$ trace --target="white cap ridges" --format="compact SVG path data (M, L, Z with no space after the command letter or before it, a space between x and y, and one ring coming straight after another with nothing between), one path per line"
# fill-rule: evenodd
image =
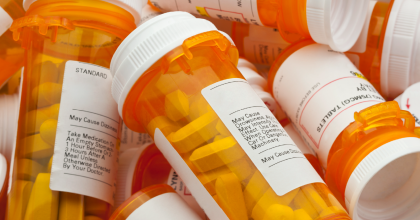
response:
M121 44L113 56L111 63L111 72L114 76L112 87L112 95L117 102L120 115L122 115L122 107L127 96L132 87L144 72L157 61L173 49L182 45L184 41L188 38L205 32L218 30L211 22L203 19L199 19L188 13L184 12L169 12L156 17L141 25L126 38Z
M368 154L357 166L352 173L347 183L345 193L345 201L351 218L357 220L410 219L415 219L419 216L420 206L420 168L420 138L409 137L395 140L385 144ZM416 218L411 218L408 216L416 216Z
M6 180L6 176L8 171L7 166L7 162L5 158L1 153L0 155L0 190L3 189L4 185L8 180Z
M136 24L140 22L141 13L143 5L143 2L140 0L102 0L118 6L124 9L132 14L135 20L135 22ZM32 3L33 3L38 0L23 0L23 7L25 11L27 11Z
M15 95L0 95L0 107L1 105L0 112L0 153L4 155L9 162L11 161L12 153L16 136L17 130L17 125L19 113L19 97L16 93Z
M138 148L132 148L125 151L120 154L119 159L118 170L117 181L117 185L116 192L114 208L119 206L130 197L132 193L131 189L132 189L133 178L136 167L141 154L150 144L146 144Z
M261 87L264 92L267 88L267 82L262 76L257 73L257 70L255 66L251 63L245 59L241 58L240 58L238 62L238 66L237 67L238 69L251 86L257 86Z
M420 81L420 1L408 0L399 0L394 2L389 18L385 34L382 55L380 76L381 74L381 91L387 98L392 99L401 94L407 87L416 82Z
M315 42L328 45L334 50L342 52L348 51L355 43L361 33L367 13L369 2L371 0L307 0L306 9L307 22L310 34Z

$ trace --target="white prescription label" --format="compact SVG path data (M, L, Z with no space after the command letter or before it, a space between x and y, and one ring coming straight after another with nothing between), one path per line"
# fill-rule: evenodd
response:
M399 102L399 104L401 109L404 110L408 111L412 114L415 119L416 123L416 127L420 127L420 83L416 83L411 86L407 89L405 91L398 99L400 100L395 100Z
M245 58L251 62L261 64L270 65L274 62L277 57L290 43L283 40L277 28L270 28L261 26L249 25L249 36L245 37L243 44Z
M120 151L122 152L132 148L139 148L145 145L153 143L153 140L148 133L138 133L131 130L123 123L121 135L121 140Z
M295 125L301 135L317 153L324 168L326 167L329 150L337 137L350 123L354 121L354 112L359 111L371 106L385 101L375 89L355 67L344 54L330 50L328 46L322 45L314 44L305 47L297 51L286 60L279 69L274 80L273 87L273 94L289 118Z
M0 8L0 36L4 34L11 26L13 22L13 20L7 12L1 7Z
M163 11L183 11L204 16L227 20L237 22L239 22L257 25L263 25L259 18L257 4L257 0L190 0L149 0L153 5Z
M117 105L111 95L112 75L108 69L92 64L73 61L67 61L65 68L64 79L58 121L51 174L50 188L54 190L74 193L101 199L113 205L114 201L118 163L118 145L117 141L120 118L117 109Z
M204 211L199 205L195 199L192 195L192 194L188 189L185 184L181 179L174 169L171 169L167 184L171 186L178 194L188 205L191 208L203 219L208 219Z
M163 134L160 129L156 128L154 136L154 140L156 145L171 165L177 172L192 194L196 200L199 205L203 208L205 213L210 219L225 220L230 220L224 212L205 188L175 149Z
M268 182L278 196L282 196L291 191L299 187L312 183L318 182L323 183L323 181L277 120L248 83L248 82L242 79L234 78L218 82L203 89L202 93L204 97L232 134L233 136Z
M195 212L191 210L183 200L175 193L165 193L155 197L146 202L135 210L128 216L126 220L188 220L202 220Z

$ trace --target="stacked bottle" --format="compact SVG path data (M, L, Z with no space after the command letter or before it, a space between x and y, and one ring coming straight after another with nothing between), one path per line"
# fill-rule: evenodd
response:
M369 13L362 33L355 45L347 54L358 67L366 77L387 100L391 100L395 98L411 85L420 81L420 71L415 64L418 58L419 44L420 37L418 29L420 21L420 2L409 0L403 0L401 1L391 1L390 4L381 2L371 1Z
M328 47L309 40L293 44L278 57L270 72L269 79L270 87L276 99L280 104L303 138L316 152L319 157L321 164L326 170L326 182L333 193L349 211L351 217L355 219L411 219L418 214L419 205L418 200L420 191L418 190L420 170L418 164L418 158L420 150L420 139L414 132L414 119L409 112L401 110L396 102L387 102L364 77L344 54L332 50Z
M175 169L210 219L319 219L349 219L344 209L329 191L325 184L262 101L258 97L235 66L238 59L237 51L232 42L209 22L182 12L173 12L155 17L142 25L131 34L118 49L112 61L111 69L114 75L113 88L113 95L119 106L119 112L130 129L139 132L146 129L154 139L156 145L171 165ZM155 42L153 48L146 42Z
M319 43L326 44L335 50L340 51L347 51L352 47L361 32L368 8L368 0L354 1L345 0L333 1L325 0L321 1L303 0L294 1L288 0L263 0L241 1L232 0L220 2L221 1L197 1L192 4L184 1L149 0L149 4L163 11L183 11L210 17L257 25L261 25L278 29L283 39L291 43L303 38L311 38Z
M9 78L23 66L23 60L24 52L19 43L14 41L12 32L8 30L12 24L14 20L24 16L25 13L22 7L22 0L1 0L0 3L0 67L2 70L0 76L0 88L6 83Z
M116 105L110 94L112 78L108 68L112 55L124 38L135 29L140 17L141 4L136 1L116 1L82 0L58 1L44 0L34 1L30 0L22 3L27 11L25 17L15 20L11 27L14 39L22 41L22 46L26 51L26 63L24 68L16 149L12 161L10 194L8 194L7 219L19 220L42 219L48 220L59 219L108 219L115 189L120 131L120 121Z

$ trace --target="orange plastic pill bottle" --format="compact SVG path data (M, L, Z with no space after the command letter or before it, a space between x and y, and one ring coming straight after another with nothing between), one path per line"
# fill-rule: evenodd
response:
M129 198L114 211L109 220L125 220L148 219L155 219L192 220L203 220L192 210L188 206L179 196L174 190L173 188L168 185L160 184L162 185L154 185L141 190L136 193Z
M207 219L205 214L201 207L198 204L178 175L172 168L163 155L156 146L156 145L152 143L150 144L146 144L140 147L129 149L121 153L119 159L119 165L116 195L116 207L120 206L125 201L131 196L137 192L153 185L160 184L166 184L171 186L188 205L191 208L203 219Z
M13 39L12 32L8 30L12 24L14 20L24 16L25 12L22 7L22 0L1 0L0 3L0 67L2 70L0 76L0 88L4 85L11 76L20 69L23 65L24 50L21 48L20 43L14 41Z
M183 12L169 12L149 20L134 31L119 47L112 60L111 69L114 75L113 88L113 96L119 105L119 111L128 127L138 132L145 130L153 137L156 145L183 181L210 219L291 219L349 219L347 214L325 185L322 180L290 138L270 111L239 72L235 65L238 61L237 50L228 37L219 32L212 23Z
M306 142L315 150L326 173L325 179L330 189L346 208L353 219L410 219L414 216L418 216L419 198L420 171L419 164L420 138L414 134L414 119L409 112L401 110L396 102L386 102L375 89L344 54L331 50L328 46L317 44L312 41L302 41L291 46L280 55L270 71L269 82L274 96Z
M402 93L407 88L411 85L420 81L420 71L414 63L418 62L419 41L420 37L418 32L418 28L420 23L419 17L420 13L420 2L416 1L404 0L402 1L392 1L389 3L371 1L368 17L366 21L361 35L353 48L347 54L349 57L382 95L388 100L394 99Z
M291 43L303 38L311 38L319 43L326 44L335 50L340 51L346 51L351 48L357 39L363 26L368 7L368 0L353 1L349 0L292 0L257 0L247 1L227 0L223 1L211 0L202 0L191 3L184 1L149 0L149 4L153 5L163 11L184 11L205 16L233 21L276 28L278 29L283 39Z
M7 219L19 220L42 219L48 220L61 219L70 219L99 218L104 220L108 218L113 204L116 178L121 125L116 104L111 95L112 76L108 68L113 54L123 39L135 29L140 17L141 4L136 1L127 1L72 0L68 1L52 0L40 0L38 1L26 1L22 4L27 11L25 17L14 20L11 28L15 40L20 40L25 51L25 64L22 85L18 129L15 150L11 165L11 185L9 186Z

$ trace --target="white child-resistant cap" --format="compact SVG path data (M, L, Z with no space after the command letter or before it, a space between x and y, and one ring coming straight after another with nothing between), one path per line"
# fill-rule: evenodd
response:
M129 92L138 79L146 70L167 53L179 46L188 38L198 34L210 31L217 31L217 28L210 22L203 19L199 19L188 13L184 12L169 12L153 18L141 25L128 36L121 44L113 56L111 63L111 72L114 76L112 86L112 95L117 102L120 115L122 115L122 109L126 98Z
M140 23L141 18L141 14L143 5L143 2L140 0L102 0L118 6L124 9L133 15L136 24ZM23 7L25 11L27 11L32 3L33 3L38 0L23 0Z
M8 172L7 165L7 161L5 157L1 154L0 155L0 191L4 187L7 180L6 181L7 172Z
M0 95L0 153L9 161L11 161L12 153L17 132L17 126L19 111L19 94L13 95Z
M417 219L420 215L420 138L411 137L395 140L385 144L373 151L362 160L353 171L347 183L345 193L345 201L351 218L355 220L386 219Z
M258 72L255 66L251 63L245 59L241 58L240 58L238 62L238 66L237 67L244 77L248 82L251 85L256 85L260 86L263 90L266 90L267 88L267 81L262 76L257 73Z
M142 153L150 144L146 144L138 148L132 148L125 151L119 156L118 172L117 179L117 186L116 191L115 202L114 206L117 207L121 205L125 201L135 192L132 192L133 181L134 173L136 169L137 164Z
M344 52L349 50L354 45L362 30L367 13L369 2L371 0L307 0L306 9L307 22L310 34L314 41L321 44L328 44L334 51Z
M393 99L402 93L407 88L414 83L420 82L420 1L410 0L395 0L391 11L385 33L382 54L380 77L382 93L389 99Z

